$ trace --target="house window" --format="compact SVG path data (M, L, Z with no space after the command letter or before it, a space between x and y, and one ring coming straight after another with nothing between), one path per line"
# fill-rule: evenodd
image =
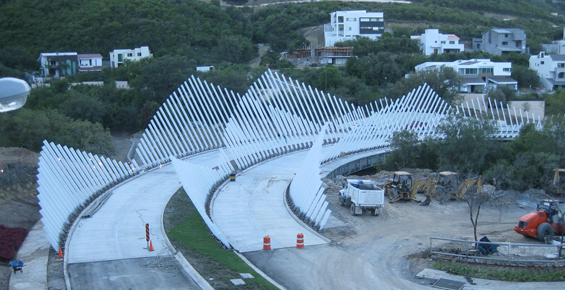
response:
M455 44L455 41L450 41L449 44Z
M339 23L344 22L343 20L345 18L342 16L338 16L338 22L341 22Z
M565 68L565 63L558 63L557 66L559 68Z
M445 44L446 42L445 41L441 41L441 44ZM437 41L436 42L437 44Z
M493 68L491 67L489 68L480 68L479 71L480 74L492 74L493 72Z
M138 57L141 57L141 53L139 51L137 54Z
M127 57L132 57L133 55L133 53L127 53Z
M507 34L505 34L506 39L509 35Z
M351 31L352 31L352 27L348 27L348 30Z
M478 69L476 68L460 68L459 71L461 75L477 75L478 73Z
M123 62L123 54L118 54L118 62Z
M504 41L503 43L502 41L502 45L506 46L507 44L508 46L508 42Z
M356 21L356 18L346 18L346 21Z
M541 63L543 66L544 62L545 61L540 61L540 65Z
M561 72L558 74L558 78L561 79L565 78L565 72Z
M511 68L503 68L503 71L506 72L511 72Z

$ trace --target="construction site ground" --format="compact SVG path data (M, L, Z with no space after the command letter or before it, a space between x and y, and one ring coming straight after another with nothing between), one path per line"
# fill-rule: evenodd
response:
M376 281L384 279L390 282L389 287L400 289L417 289L417 284L429 286L431 282L416 278L416 274L427 268L432 268L432 261L425 255L420 255L429 249L430 237L436 237L474 240L468 206L464 201L456 200L440 204L435 200L428 206L421 206L416 202L407 202L401 201L391 204L387 202L382 215L373 217L368 211L360 216L352 216L348 207L338 206L338 192L341 187L334 183L326 192L333 216L342 221L344 225L323 230L321 234L332 241L331 245L315 246L306 250L290 249L277 250L273 253L253 252L244 255L274 279L290 289L313 289L321 285L329 286L334 289L344 289L353 285L357 289L374 286L369 283L359 284L374 279L355 279L354 277L374 277ZM478 237L486 236L493 242L528 243L539 243L533 239L527 239L512 230L520 217L529 212L535 210L535 204L542 196L534 191L530 193L506 193L509 201L505 207L497 208L488 205L482 208L479 220ZM389 173L381 173L362 177L384 182ZM311 275L310 284L304 285L303 279L298 283L295 275ZM424 196L419 194L417 198L424 201ZM391 276L402 279L386 279ZM411 280L411 286L404 283ZM348 277L355 280L342 279ZM507 285L513 287L514 282Z
M333 223L335 227L323 230L321 234L333 242L325 245L310 246L305 249L285 248L269 252L257 251L245 253L246 257L275 280L288 289L320 289L320 284L335 289L355 288L359 289L376 286L364 283L373 279L351 280L361 275L366 278L373 277L378 280L388 280L391 287L399 289L416 289L429 286L430 281L417 279L415 275L423 269L431 267L431 261L416 254L427 251L430 237L441 237L459 239L473 239L473 233L467 204L462 201L450 201L440 204L435 200L425 208L414 202L386 203L383 214L377 217L366 213L360 216L350 216L349 208L338 206L338 195L339 185L327 180L329 187L326 192L332 214L339 222ZM543 197L539 192L532 191L524 193L505 193L511 202L500 209L488 205L483 208L479 219L478 237L487 236L492 242L539 243L533 239L527 239L515 233L513 228L521 216L534 210L536 202ZM0 204L0 222L8 226L31 228L40 217L38 210L37 199L35 197L28 199L13 199ZM56 254L53 250L48 275L50 289L64 289L60 264L56 260ZM8 289L8 283L10 268L6 265L0 268L0 289ZM381 183L388 177L388 172L363 176ZM523 289L524 283L506 283L504 288ZM423 196L419 194L418 199L423 200Z

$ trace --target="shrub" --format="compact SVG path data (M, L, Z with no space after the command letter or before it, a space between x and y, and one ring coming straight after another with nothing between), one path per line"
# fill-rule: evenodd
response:
M21 246L28 233L27 229L21 228L11 228L0 224L0 261L4 262L8 262L14 259L17 251Z

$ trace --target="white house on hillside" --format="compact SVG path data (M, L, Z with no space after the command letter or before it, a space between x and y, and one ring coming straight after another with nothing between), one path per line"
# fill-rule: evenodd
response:
M547 89L554 90L558 88L565 88L565 54L553 54L549 55L544 52L540 52L538 55L534 55L530 57L529 63L529 67L533 70L537 72L540 78L541 84Z
M493 62L489 59L472 59L470 60L459 60L452 62L426 62L416 66L414 70L419 71L430 69L438 69L443 66L452 68L465 78L465 83L460 89L461 92L466 93L485 93L500 86L507 86L517 91L518 85L517 81L511 78L511 74L512 62Z
M447 53L459 53L464 51L464 44L459 44L459 37L453 34L441 34L438 29L426 29L424 34L411 36L411 39L418 40L420 44L420 48L423 54L427 55Z
M102 55L98 54L79 54L77 55L78 65L78 70L79 72L88 71L101 71L102 69Z
M148 46L143 46L139 48L129 49L116 49L110 53L110 59L111 67L118 67L124 64L125 60L137 61L143 58L148 57L153 57L149 50Z
M59 77L71 75L75 75L77 72L77 52L55 52L51 53L40 53L38 60L40 64L40 71L42 76L49 77Z
M349 11L337 11L330 13L331 18L331 22L324 25L325 46L328 47L334 46L336 42L355 39L356 36L367 37L376 40L384 33L384 12L366 12L366 10L351 10Z

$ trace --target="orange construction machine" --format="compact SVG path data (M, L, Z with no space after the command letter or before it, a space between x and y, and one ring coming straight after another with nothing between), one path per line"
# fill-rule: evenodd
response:
M555 233L561 234L563 233L564 219L562 208L564 205L564 201L545 199L538 203L536 212L528 213L519 220L518 226L515 227L515 231L520 234L536 238L541 241L544 241L549 244Z

